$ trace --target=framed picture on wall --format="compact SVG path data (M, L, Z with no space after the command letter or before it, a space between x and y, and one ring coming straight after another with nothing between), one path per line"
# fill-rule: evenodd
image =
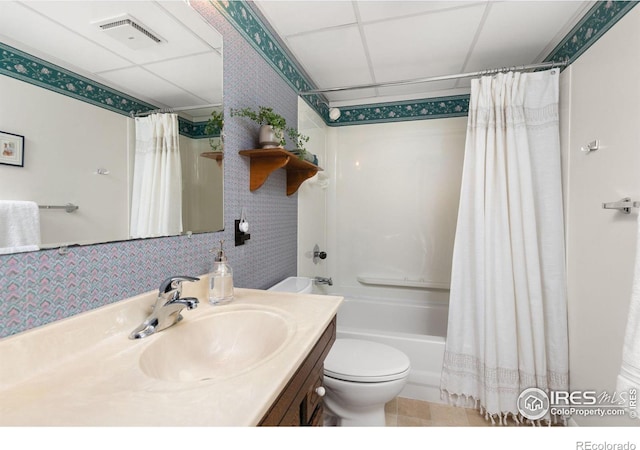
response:
M24 167L24 136L14 134L0 131L0 164Z

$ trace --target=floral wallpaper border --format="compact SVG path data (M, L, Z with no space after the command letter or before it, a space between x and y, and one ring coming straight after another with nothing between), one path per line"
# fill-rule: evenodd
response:
M442 118L464 116L468 114L469 95L460 95L417 100L341 107L341 117L336 121L330 121L328 115L328 107L319 101L317 96L308 96L304 99L317 111L329 126L340 126L373 123ZM245 0L235 0L217 1L209 0L281 76L297 91L301 91L316 88L302 75L295 62L290 60L286 53ZM597 2L544 61L567 61L572 63L639 2L635 1L608 1Z
M556 47L544 61L546 62L555 61L566 61L572 63L604 34L627 13L640 2L636 1L612 1L599 1L591 8L579 22Z
M151 110L158 107L142 101L56 65L19 50L6 44L0 42L0 74L39 86L44 88L124 115Z
M67 96L127 116L140 112L158 109L158 107L140 100L44 60L0 42L0 74L8 76ZM208 136L204 131L206 122L193 122L180 117L179 122L180 133L190 138L202 138L220 136L219 132Z
M338 121L329 123L329 125L338 126L401 121L430 119L460 117L468 115L469 95L459 95L410 101L374 104L350 107L340 107L341 115Z
M179 125L179 132L180 134L193 139L197 139L213 137L220 137L220 130L216 128L217 131L211 134L206 134L205 129L207 122L205 121L197 122L193 122L181 117L178 117Z
M124 115L151 110L157 107L0 42L0 73ZM329 126L340 126L373 123L455 117L468 115L469 95L461 95L406 101L341 107L342 113L338 121L329 121L328 108L317 96L308 96L304 99L317 111ZM285 51L245 0L211 1L212 5L221 13L296 92L315 88ZM574 61L639 2L635 1L609 1L598 1L544 61ZM191 138L219 137L219 132L208 136L204 132L205 122L193 122L180 118L180 133Z

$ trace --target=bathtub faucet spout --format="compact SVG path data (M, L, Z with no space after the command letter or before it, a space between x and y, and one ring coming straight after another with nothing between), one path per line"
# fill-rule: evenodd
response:
M331 277L327 278L325 277L321 277L317 276L314 280L316 284L322 284L332 286L333 284Z

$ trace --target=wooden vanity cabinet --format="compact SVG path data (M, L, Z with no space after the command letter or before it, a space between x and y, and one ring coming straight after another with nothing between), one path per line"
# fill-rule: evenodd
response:
M307 357L261 421L259 426L323 426L323 399L315 390L323 385L323 363L336 338L336 320L335 316Z

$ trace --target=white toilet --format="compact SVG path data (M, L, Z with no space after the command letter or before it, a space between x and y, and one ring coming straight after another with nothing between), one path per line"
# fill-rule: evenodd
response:
M384 407L386 403L396 397L401 391L406 383L410 368L409 358L401 351L390 346L366 340L337 338L325 361L324 368L324 384L326 395L324 400L326 424L342 426L385 426L385 418ZM289 277L268 290L287 292L310 293L312 289L312 278Z

